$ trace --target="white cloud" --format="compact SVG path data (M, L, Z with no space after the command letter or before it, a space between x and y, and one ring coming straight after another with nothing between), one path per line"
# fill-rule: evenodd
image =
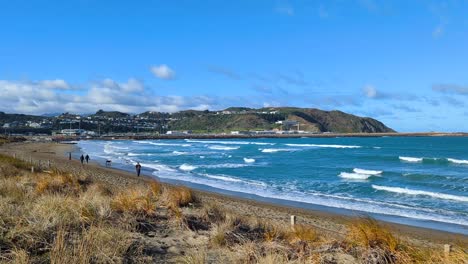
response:
M151 67L150 70L155 76L161 79L170 80L175 78L175 73L171 68L164 64L160 65Z
M371 98L376 98L378 94L377 93L377 92L376 88L372 85L366 85L363 89L363 91L366 97Z

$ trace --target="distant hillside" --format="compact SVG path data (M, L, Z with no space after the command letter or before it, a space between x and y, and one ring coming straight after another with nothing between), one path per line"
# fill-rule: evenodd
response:
M49 133L54 130L59 130L70 127L76 128L80 127L87 130L100 130L100 132L131 132L142 131L164 133L169 130L190 130L194 132L222 132L256 130L288 129L315 132L362 133L395 132L376 119L365 117L360 117L339 111L325 111L317 109L286 107L253 109L244 107L231 107L220 111L209 111L187 110L174 113L149 112L133 115L116 111L106 111L100 110L86 118L76 114L64 113L54 117L50 117L15 114L6 114L0 111L0 126L6 126L10 133L38 132L38 124L30 122L38 122L43 131ZM277 121L287 121L282 123Z
M110 118L126 118L130 117L130 114L120 112L116 111L107 111L99 110L93 115L90 116L93 117Z
M268 108L256 109L232 107L216 113L212 112L190 112L190 115L180 116L180 119L169 122L169 128L175 130L214 131L249 130L259 130L281 128L281 125L275 123L276 121L285 120L293 120L298 122L300 130L315 132L361 133L360 132L370 133L383 132L396 132L377 120L365 117L360 117L339 111L325 111L317 109L293 108L288 107L280 108Z
M48 117L40 116L29 115L19 114L7 114L3 112L0 112L0 124L13 122L18 121L16 122L31 121L39 121L44 119Z

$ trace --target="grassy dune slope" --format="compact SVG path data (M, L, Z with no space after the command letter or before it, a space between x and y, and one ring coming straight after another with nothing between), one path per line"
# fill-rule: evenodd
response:
M291 227L286 223L253 217L243 217L217 203L202 203L189 188L163 185L156 181L135 184L122 188L94 180L84 175L56 169L31 173L29 169L31 164L0 154L0 262L5 263L220 263L440 263L464 263L468 258L467 245L456 245L453 252L447 256L439 249L417 247L396 236L372 219L364 218L350 223L344 235L330 236L311 226L299 224Z

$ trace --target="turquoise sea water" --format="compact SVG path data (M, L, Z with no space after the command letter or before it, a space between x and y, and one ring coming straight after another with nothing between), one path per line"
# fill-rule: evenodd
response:
M199 140L94 141L80 141L78 146L92 157L109 159L122 168L133 169L134 163L140 162L146 172L165 180L189 183L232 192L283 201L345 209L368 214L373 214L419 222L431 222L441 226L445 225L458 226L455 232L468 233L468 138L456 137L381 137L379 138L326 138Z

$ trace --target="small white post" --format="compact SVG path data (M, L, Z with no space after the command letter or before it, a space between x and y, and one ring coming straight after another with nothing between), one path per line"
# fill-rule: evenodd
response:
M34 173L34 166L32 166L31 169L31 173Z
M295 215L291 215L290 219L291 225L291 227L294 227L296 223L296 216Z
M14 153L14 157L16 160L16 153Z
M449 244L445 244L444 247L444 255L447 256L448 256L452 249L452 246Z
M48 160L47 165L49 169L50 167L50 160Z

